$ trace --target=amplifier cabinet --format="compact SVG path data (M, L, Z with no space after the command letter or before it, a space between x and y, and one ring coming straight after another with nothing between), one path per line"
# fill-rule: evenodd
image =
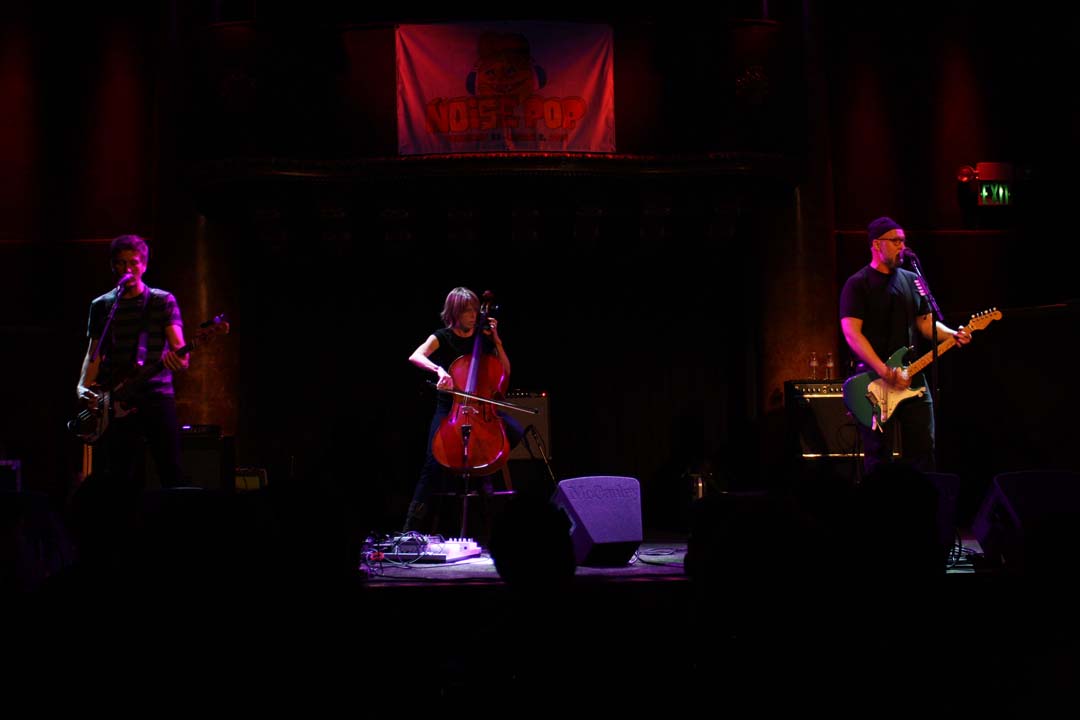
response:
M785 384L785 403L789 432L797 443L799 455L804 458L835 457L863 457L856 420L848 413L843 401L843 382L839 380L787 380ZM894 455L898 456L901 450L898 427L895 423L889 423L886 432L893 433Z
M552 456L552 447L550 437L550 424L549 395L545 392L539 392L519 390L511 390L506 393L506 402L540 411L535 415L508 410L504 412L517 420L526 431L521 443L511 451L509 459L518 460L541 459L542 455L533 435L529 430L530 426L539 434L549 461ZM528 451L531 446L532 454Z

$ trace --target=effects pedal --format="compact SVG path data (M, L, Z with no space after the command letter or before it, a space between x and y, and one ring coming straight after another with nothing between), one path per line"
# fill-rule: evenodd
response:
M385 542L375 544L373 551L381 554L383 561L400 563L419 563L438 564L455 562L480 556L482 552L480 545L472 538L453 538L445 539L439 535L406 534Z

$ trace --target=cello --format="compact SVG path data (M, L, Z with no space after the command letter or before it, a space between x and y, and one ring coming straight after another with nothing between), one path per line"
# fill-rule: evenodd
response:
M454 400L450 412L442 421L432 440L432 453L437 462L455 472L466 476L474 472L485 475L493 473L505 466L510 453L510 447L503 422L495 410L496 406L532 412L532 408L520 408L502 400L510 379L497 356L483 352L483 340L494 298L490 291L485 291L479 308L472 353L457 358L448 369L454 383L454 390L439 390L453 394Z

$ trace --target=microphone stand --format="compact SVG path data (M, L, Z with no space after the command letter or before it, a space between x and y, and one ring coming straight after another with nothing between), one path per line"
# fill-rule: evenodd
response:
M930 308L932 317L931 338L932 349L931 378L930 383L933 389L932 398L940 398L938 366L938 323L942 316L941 311L930 289L922 270L921 265L916 254L908 249L904 251L917 278L915 283L920 295L926 299ZM935 429L937 426L937 401L931 403L932 416Z
M90 362L94 362L100 357L112 322L118 307L123 287L129 279L129 275L125 275L115 288L116 298L109 310L98 342L91 353ZM82 462L82 473L83 479L91 474L93 463L93 445L84 439ZM104 407L99 406L99 411L103 414L107 422L110 411L107 401ZM72 430L72 423L77 421L73 420L68 422L68 428ZM89 413L89 410L83 410L80 417L85 413Z
M460 530L459 539L464 540L467 536L467 519L468 509L470 472L469 467L470 450L469 445L472 427L471 424L463 424L461 427L463 450L463 471L462 476L463 488Z
M544 442L542 437L536 429L534 425L529 425L525 432L526 434L531 433L534 441L539 452L553 486L557 486L558 482L555 475L552 470ZM523 437L531 454L532 443Z

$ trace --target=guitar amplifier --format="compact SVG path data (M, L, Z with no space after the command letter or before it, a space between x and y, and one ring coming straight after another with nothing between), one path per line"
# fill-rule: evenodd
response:
M541 460L543 456L530 427L538 434L543 445L544 451L550 461L552 455L549 419L549 398L548 393L519 390L511 390L506 393L506 401L513 404L539 410L539 414L533 415L506 410L507 414L515 418L526 431L522 440L510 453L509 460Z
M240 491L260 490L267 487L267 469L245 466L235 468L235 490Z
M863 456L856 420L848 412L843 401L843 380L787 380L785 384L785 401L789 430L797 440L799 453L802 458L846 458ZM897 423L887 423L886 431L893 434L894 456L900 456L901 449Z
M234 437L222 435L220 425L182 425L180 429L181 471L181 485L206 489L231 491L235 489ZM146 488L152 490L162 487L148 448L146 454Z

